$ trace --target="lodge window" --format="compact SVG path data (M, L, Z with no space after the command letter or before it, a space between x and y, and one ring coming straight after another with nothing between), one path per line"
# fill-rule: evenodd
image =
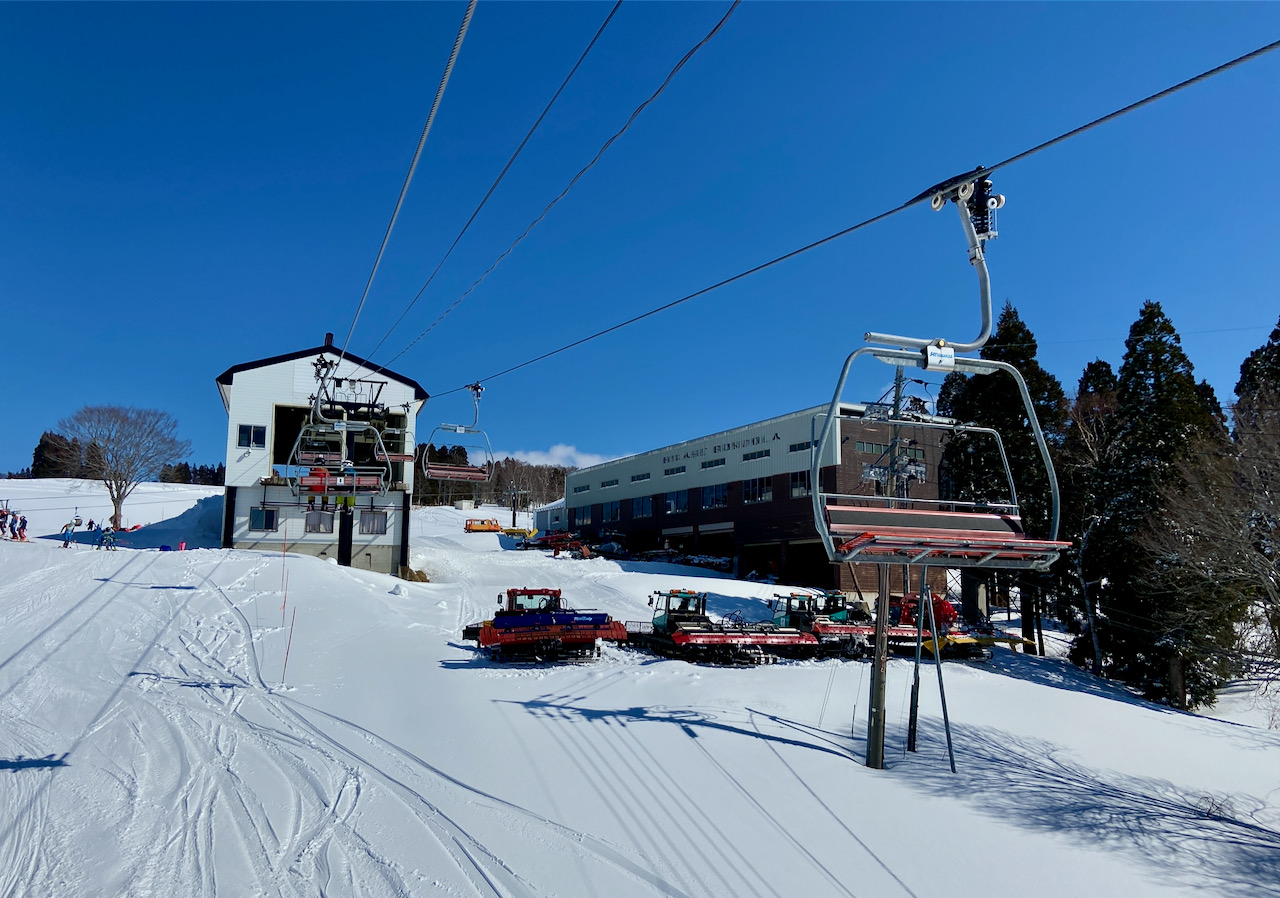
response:
M761 458L769 457L771 454L771 449L763 449L750 452L743 454L742 459L744 462L754 460Z
M607 523L618 522L620 519L620 501L607 502L603 504L602 522Z
M726 459L722 457L717 459L712 459L701 463L701 468L705 470L706 469L722 466L726 464Z
M665 500L665 509L667 514L673 514L684 513L688 511L688 490L680 490L666 493Z
M686 473L686 466L681 465L676 467L668 468L664 469L664 476L671 476Z
M789 452L795 452L809 450L813 445L813 440L805 441L800 443L790 444Z
M238 425L238 448L265 448L266 440L266 427L254 425Z
M334 512L314 510L306 512L305 519L305 532L310 533L332 533L334 529Z
M572 491L576 494L588 491L590 488L588 483L583 485L575 486Z
M646 472L647 473L632 475L630 479L633 483L635 482L646 481L650 479L650 473Z
M646 496L644 497L638 497L633 500L633 508L632 517L637 519L642 518L651 518L653 513L652 497Z
M751 504L772 501L772 490L771 477L763 477L743 481L743 504Z
M384 511L362 510L359 525L361 534L387 534L388 514Z
M249 530L253 531L278 531L278 510L273 508L250 508Z
M702 487L702 508L707 509L728 507L728 489L727 484L719 484L717 485Z
M877 455L882 455L888 452L891 447L887 444L859 441L855 441L855 450L858 452ZM924 450L918 447L904 446L900 445L900 451L910 458L923 460L925 456Z
M792 472L790 475L790 494L791 498L798 498L807 497L812 494L811 481L811 473L808 469L802 471Z
M576 508L571 510L573 521L572 525L575 529L584 526L590 526L592 522L591 517L591 510L588 505L587 507Z
M619 481L616 479L611 479L613 480L604 481L600 483L601 488L605 488L612 487L617 485Z

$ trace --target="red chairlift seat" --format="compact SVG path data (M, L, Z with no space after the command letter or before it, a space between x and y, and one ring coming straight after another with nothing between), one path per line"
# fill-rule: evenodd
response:
M1036 539L1027 535L1018 516L1008 514L849 506L828 506L825 515L828 529L841 561L861 560L884 563L926 564L953 567L1017 568L1043 570L1055 561L1060 553L1071 546L1067 541Z
M466 465L452 465L435 462L428 462L425 466L426 475L429 479L474 482L484 482L490 480L490 473L484 468Z

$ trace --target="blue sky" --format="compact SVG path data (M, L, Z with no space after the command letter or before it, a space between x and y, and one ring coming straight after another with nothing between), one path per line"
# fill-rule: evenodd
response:
M461 4L0 4L0 299L6 314L0 471L25 468L40 434L86 403L161 408L177 417L196 464L223 461L227 421L213 381L226 367L346 337L464 10ZM545 220L453 314L389 366L440 394L705 286L899 204L941 179L1012 154L1280 37L1280 4L804 4L746 3ZM1119 365L1128 328L1147 298L1163 303L1197 371L1229 400L1243 356L1265 341L1280 312L1280 51L1001 171L995 188L1009 197L988 253L996 307L1011 300L1040 340L1040 361L1072 390L1083 366L1099 356ZM499 452L543 453L560 444L568 461L642 451L828 401L843 359L870 329L969 338L977 331L976 288L954 213L921 206L672 311L486 385L481 422ZM626 3L414 311L374 354L608 12L609 4L480 3L350 350L384 363L403 350L490 265L723 14L729 3ZM469 420L469 398L461 392L429 402L418 422L422 437L439 421ZM846 399L876 399L892 372L874 363L856 376Z

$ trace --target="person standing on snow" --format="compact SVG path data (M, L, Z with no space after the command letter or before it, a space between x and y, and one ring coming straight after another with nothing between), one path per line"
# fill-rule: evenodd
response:
M18 532L18 537L20 541L27 541L26 531L28 522L24 513L19 519Z
M75 528L74 523L68 522L63 527L60 532L65 537L61 548L68 548L72 538Z

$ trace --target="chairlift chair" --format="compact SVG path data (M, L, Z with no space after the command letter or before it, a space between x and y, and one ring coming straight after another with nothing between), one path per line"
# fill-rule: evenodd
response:
M483 387L477 383L466 387L472 394L475 416L471 425L441 424L432 431L428 441L430 446L443 447L435 441L437 434L453 434L465 437L463 442L454 441L453 445L468 451L468 459L472 449L484 455L483 465L462 465L430 460L430 451L423 455L424 476L432 480L480 483L487 483L492 479L495 466L495 459L487 434L478 428L479 411L478 406Z
M991 183L977 172L942 183L919 197L930 196L935 212L950 202L956 203L968 244L969 257L979 279L982 326L979 336L971 343L955 343L939 338L919 338L867 332L865 341L891 347L863 346L847 357L812 456L811 474L814 523L832 563L862 561L883 564L927 565L960 568L1045 570L1070 543L1057 540L1060 509L1059 491L1052 463L1025 381L1015 367L1004 362L956 355L980 349L992 333L990 283L982 248L994 235L994 212L1005 200L990 193ZM843 391L853 363L865 355L892 366L983 375L1003 372L1015 379L1022 397L1027 419L1046 470L1051 493L1051 522L1049 539L1032 539L1022 527L1009 461L999 434L992 429L893 412L888 423L993 437L1009 484L1009 502L997 504L848 495L822 490L818 464L834 438L838 447Z
M309 418L300 428L289 457L288 478L294 495L385 495L390 486L392 472L390 463L401 459L387 452L379 427L368 421L326 418L321 410L326 391L324 376L318 366L317 377L320 381ZM359 466L348 455L348 437L353 434L372 436L369 454L372 464L362 462Z

